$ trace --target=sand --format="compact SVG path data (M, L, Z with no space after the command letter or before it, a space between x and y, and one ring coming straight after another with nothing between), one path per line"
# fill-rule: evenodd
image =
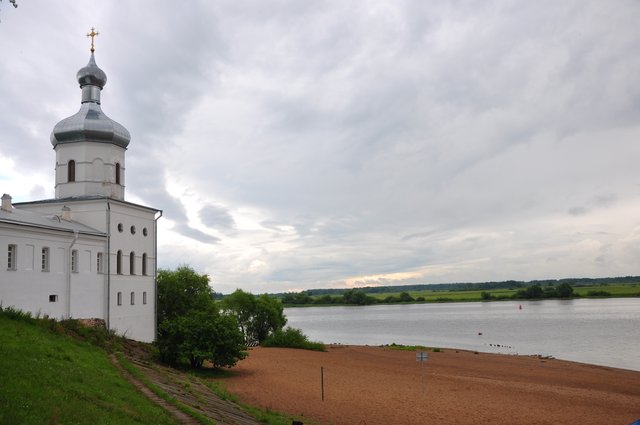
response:
M627 425L640 418L640 372L534 357L479 353L450 349L429 353L426 363L417 363L415 352L394 350L382 347L330 346L327 352L274 348L256 348L234 368L235 375L224 380L228 389L246 403L303 417L305 423L362 425L431 424L590 424L599 425L616 424ZM324 402L321 398L321 366L324 371Z

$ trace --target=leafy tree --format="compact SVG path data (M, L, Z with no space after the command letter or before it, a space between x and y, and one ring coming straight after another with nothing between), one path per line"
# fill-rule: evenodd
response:
M534 299L538 299L543 298L544 292L543 288L538 284L534 284L524 289L518 290L515 295L514 298Z
M206 311L193 310L172 320L166 320L160 325L158 343L157 343L161 359L169 364L176 365L187 362L194 368L202 367L205 360L210 361L214 367L232 367L239 360L245 357L243 336L239 331L235 319L231 316L226 316Z
M344 304L361 305L369 305L375 303L376 299L372 297L366 295L366 293L360 290L355 289L351 289L343 294Z
M231 367L246 355L243 335L240 331L235 317L219 313L215 303L213 292L209 285L208 275L200 275L187 266L183 266L174 271L160 270L158 274L158 327L157 344L161 360L172 365L188 363L193 367L201 367L206 359L216 367Z
M166 270L159 270L157 278L158 294L158 315L157 319L159 324L166 320L172 320L177 317L186 315L190 310L215 310L215 305L213 301L213 292L209 284L209 277L206 275L200 275L188 266L181 266L176 271Z
M264 341L271 333L283 328L287 321L283 311L283 306L280 301L264 294L256 299L255 308L252 322L250 328L250 333L255 340L259 342Z
M413 302L414 300L414 298L407 292L402 292L399 296L400 303L401 302Z
M572 286L567 282L564 282L557 286L556 291L558 296L562 298L569 298L573 296L574 290Z
M223 299L222 304L224 310L235 316L240 329L245 336L247 343L255 342L260 343L269 336L272 332L282 329L286 323L286 317L284 316L282 303L276 299L264 294L259 297L238 289Z

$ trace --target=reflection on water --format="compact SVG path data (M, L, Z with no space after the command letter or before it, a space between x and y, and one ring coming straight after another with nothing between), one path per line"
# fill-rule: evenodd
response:
M285 308L289 326L300 328L312 339L330 343L377 345L395 343L409 345L422 345L514 354L540 354L573 361L640 370L640 298L600 299L489 302L362 306Z

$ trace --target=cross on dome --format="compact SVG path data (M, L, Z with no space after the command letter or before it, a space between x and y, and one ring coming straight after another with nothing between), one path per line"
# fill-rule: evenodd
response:
M93 53L95 51L94 44L94 37L100 34L99 32L96 32L94 27L92 27L90 32L86 34L87 37L91 37L91 47L90 51Z

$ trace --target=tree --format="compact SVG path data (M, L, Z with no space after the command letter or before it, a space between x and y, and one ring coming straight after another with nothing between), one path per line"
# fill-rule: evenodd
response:
M561 298L569 298L573 296L574 289L573 288L568 282L564 282L560 284L559 284L556 289L557 295Z
M272 332L282 329L286 323L286 317L284 316L282 303L276 299L264 294L259 297L238 289L223 299L222 304L224 310L235 316L240 329L245 336L247 343L255 342L260 343L269 336Z
M414 300L414 298L407 292L402 292L399 296L400 303L401 302L413 302Z
M213 299L214 294L209 284L209 278L206 274L200 275L188 266L181 266L176 271L166 270L159 270L157 278L158 294L158 302L157 306L158 310L157 320L159 324L166 320L172 320L177 317L186 315L189 311L196 310L215 310L215 305Z
M201 367L206 360L210 361L214 367L230 367L246 356L244 338L238 327L235 317L219 313L215 303L213 292L209 285L209 276L197 273L188 266L183 266L174 271L160 270L158 274L158 329L157 344L161 360L172 365L188 363L193 367Z
M367 305L372 304L376 301L375 298L367 296L365 292L360 290L352 289L343 294L344 302L345 304L360 305Z
M544 292L543 288L539 284L535 284L517 291L514 297L517 298L534 299L538 299L543 298Z
M161 360L172 365L177 365L188 362L193 368L200 368L206 360L210 361L214 367L232 367L239 360L245 357L243 336L239 331L235 319L231 316L226 316L206 311L192 310L185 315L162 322L159 329L158 348Z
M259 342L263 341L272 333L283 328L286 324L287 320L283 312L283 304L276 299L263 294L256 299L254 314L252 322L250 326L250 333L255 340Z

